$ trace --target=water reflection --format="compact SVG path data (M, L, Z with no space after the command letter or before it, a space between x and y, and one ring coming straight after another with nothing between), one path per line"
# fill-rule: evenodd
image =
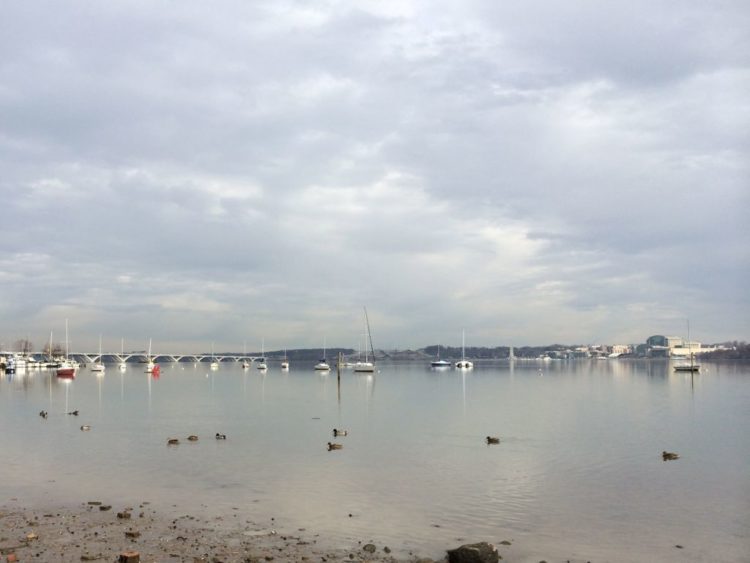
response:
M72 480L53 495L118 497L130 501L133 492L170 507L176 491L191 490L179 503L182 511L205 504L217 510L250 505L293 526L305 527L333 541L351 542L351 538L373 537L392 546L406 541L411 548L435 557L452 538L517 539L516 543L543 547L547 558L565 559L575 552L610 560L676 560L673 544L687 541L682 530L690 530L690 542L740 549L746 508L737 492L747 485L745 470L750 457L749 366L730 364L690 378L672 372L668 362L609 361L536 363L519 361L492 365L476 364L473 372L435 371L418 364L380 365L378 374L339 373L335 382L304 369L281 375L242 371L239 366L225 366L216 374L174 366L156 380L136 368L120 374L119 389L84 369L75 381L36 375L0 379L2 451L11 458L23 458L29 443L44 444L34 451L35 476L7 467L0 493L12 497L16 489L33 492L36 483L55 478L57 470L71 471L84 459L99 470L79 482ZM55 415L77 409L88 415L98 405L100 419L86 440L71 439L72 424L28 424L28 413L47 407ZM201 440L194 447L165 451L163 439L187 429L203 437L224 431L230 439L219 447L211 440ZM343 450L330 455L324 448L333 427L348 428ZM680 461L665 465L659 455L663 448L680 452ZM488 448L484 436L500 434L502 443ZM122 443L134 444L123 457Z

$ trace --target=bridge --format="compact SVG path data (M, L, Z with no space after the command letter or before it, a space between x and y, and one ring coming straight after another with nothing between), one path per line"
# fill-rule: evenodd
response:
M168 353L156 354L151 353L150 358L153 362L164 361L176 363L182 362L199 363L206 361L227 362L234 362L238 363L243 361L252 362L259 360L261 356L224 354L166 354ZM149 356L147 352L117 353L106 353L74 352L70 352L68 356L82 363L93 363L101 361L101 363L113 363L128 362L133 359L140 363L145 363L149 360ZM266 356L262 356L267 359L277 359L281 360L281 355L277 358Z

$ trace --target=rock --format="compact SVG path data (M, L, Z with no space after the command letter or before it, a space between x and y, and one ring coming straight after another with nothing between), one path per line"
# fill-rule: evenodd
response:
M362 547L364 551L372 554L373 553L376 551L376 547L374 544L370 543L369 543Z
M124 512L118 512L117 514L117 518L120 519L130 519L131 517L131 513L126 511L122 511Z
M452 550L447 550L449 563L497 563L500 557L495 546L486 542L480 542L473 544L466 544Z
M120 554L118 559L119 563L140 563L140 556L139 552L130 550L132 551L125 551Z
M507 540L504 540L500 542L500 545L509 546L511 545L511 542Z
M129 530L125 532L125 536L129 538L136 538L140 537L141 533L138 531Z
M107 511L111 509L113 507L110 505L100 505L99 508L100 511Z

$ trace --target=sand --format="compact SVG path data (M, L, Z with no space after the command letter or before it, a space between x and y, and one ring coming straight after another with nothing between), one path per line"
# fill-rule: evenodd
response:
M161 514L147 502L132 506L110 506L105 501L93 500L76 505L51 509L25 508L13 502L0 506L0 561L51 561L58 562L101 561L118 561L122 553L129 551L138 552L140 562L267 562L285 562L368 561L374 562L419 561L426 563L433 560L414 556L396 560L388 547L358 542L351 546L333 549L324 549L316 536L306 536L306 530L300 529L292 533L275 529L273 520L260 525L242 517L239 511L231 516L204 518L188 514L175 517Z

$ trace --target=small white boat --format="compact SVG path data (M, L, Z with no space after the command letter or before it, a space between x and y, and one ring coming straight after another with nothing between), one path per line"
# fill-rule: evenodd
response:
M156 365L153 360L151 356L152 339L149 339L149 344L147 356L146 361L146 366L145 373L153 373L156 368Z
M118 365L118 370L122 371L126 370L127 366L127 365L124 359L124 338L121 338L121 353L120 358L121 360Z
M219 362L215 359L214 350L214 345L212 341L212 359L210 365L210 369L213 370L218 370L219 366Z
M105 371L105 367L102 361L102 337L100 334L99 343L99 353L98 358L96 362L92 364L91 368L90 368L92 372L97 372L102 373Z
M258 370L264 371L268 369L268 367L265 356L264 355L264 341L262 338L261 355L259 359L258 357L258 362L257 366L256 366Z
M364 361L359 361L354 364L354 372L365 373L371 373L375 372L375 368L374 359L375 361L374 349L372 345L372 341L369 324L369 320L366 309L364 307L364 315L366 335L364 350L365 350L365 354ZM368 350L367 345L369 341L372 357L372 361L369 361L368 356Z
M324 338L323 352L323 356L314 367L314 371L330 371L331 369L330 365L327 363L326 354L326 343Z
M473 369L473 363L465 358L465 330L462 330L462 356L461 360L457 361L455 365L458 369Z
M290 364L287 356L287 352L285 348L284 353L284 357L282 358L280 366L281 370L289 370Z

